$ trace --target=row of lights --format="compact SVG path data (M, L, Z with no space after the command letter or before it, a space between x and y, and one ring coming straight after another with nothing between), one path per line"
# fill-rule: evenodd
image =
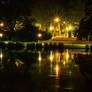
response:
M58 17L54 19L54 22L59 23L60 21L60 17L59 19ZM68 31L72 29L72 28L71 24L69 27L66 27L67 32ZM50 26L50 28L49 28L51 31L54 30L54 26ZM63 23L65 24L67 22L64 21Z
M0 28L4 27L4 22L0 22ZM0 35L1 39L3 36L3 34L1 32Z

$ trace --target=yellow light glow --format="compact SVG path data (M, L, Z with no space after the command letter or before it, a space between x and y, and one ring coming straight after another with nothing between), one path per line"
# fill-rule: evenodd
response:
M0 37L3 37L3 35L4 34L0 33Z
M40 32L38 35L39 38L43 36L42 35Z
M42 60L40 56L39 56L38 60L41 61Z
M53 56L50 56L50 60L52 61L53 60Z
M39 54L38 60L41 61L42 59L40 51Z
M58 18L59 17L55 18L55 20L53 21L58 22L61 20Z
M66 54L66 58L68 61L69 57L69 53Z
M64 65L67 63L64 61L63 64Z
M72 26L69 26L70 31L72 28Z
M50 57L51 63L53 60L53 55L51 50Z
M56 77L58 77L60 68L59 69L58 63L55 68L56 73Z
M1 52L0 57L1 59L3 56Z
M67 32L69 29L70 28L66 28Z
M0 27L3 27L4 25L4 23L2 21L0 24Z
M52 26L50 26L50 30L53 30L55 28Z
M64 24L67 22L63 21L63 25Z
M57 63L60 62L60 54L61 56L60 52L57 51L55 54L55 58Z
M59 68L57 64L56 66L56 72L60 71L59 70Z

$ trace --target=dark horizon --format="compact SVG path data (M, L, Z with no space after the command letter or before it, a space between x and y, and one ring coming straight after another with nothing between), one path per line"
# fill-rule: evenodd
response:
M85 11L84 7L85 3L85 0L67 0L69 1L65 0L44 0L46 1L41 0L37 1L39 0L32 1L34 0L11 0L5 1L7 0L1 0L0 3L0 10L2 13L0 14L4 16L8 15L6 16L11 16L18 15L16 16L28 15L28 16L30 15L35 18L36 18L37 21L43 23L44 23L45 20L46 23L54 17L56 16L60 16L61 18L61 16L65 17L72 16L76 18L76 17L80 17L81 18L85 15Z

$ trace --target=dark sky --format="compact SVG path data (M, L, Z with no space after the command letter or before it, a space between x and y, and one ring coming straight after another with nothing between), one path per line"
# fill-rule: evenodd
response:
M75 16L82 17L84 14L84 1L86 0L37 0L35 3L33 10L33 16L35 16L38 20L42 22L47 21L54 17L55 16Z
M31 12L30 10L32 10L32 17L33 16L40 22L47 22L51 20L56 16L70 17L69 16L79 17L81 18L84 14L84 1L86 0L0 0L0 11L3 11L4 14L17 15L15 14L19 15L18 14L22 15L24 14L29 15Z

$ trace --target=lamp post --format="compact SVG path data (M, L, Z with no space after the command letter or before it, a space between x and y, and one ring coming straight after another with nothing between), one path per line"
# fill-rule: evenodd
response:
M66 36L68 37L72 37L72 26L70 24L70 26L66 28ZM70 34L67 33L70 32Z
M0 38L4 37L3 36L2 32L1 34L0 32Z
M57 16L54 20L56 24L57 22L59 32L59 36L61 36L60 24L60 18L58 17ZM56 29L55 32L56 34Z
M42 36L42 34L40 33L38 33L38 37L41 38Z
M52 39L54 36L54 32L53 34L54 28L53 26L50 26L49 30L50 30L52 34Z
M4 27L4 22L0 21L0 31L2 32L2 29L1 28ZM1 33L0 34L0 42L2 37L3 37L3 33Z
M41 40L42 34L40 33L38 33L38 41Z
M3 36L3 35L4 34L0 33L0 42L1 40Z
M51 31L55 28L53 26L50 26L50 31Z
M4 27L4 22L1 22L0 25L0 27Z

